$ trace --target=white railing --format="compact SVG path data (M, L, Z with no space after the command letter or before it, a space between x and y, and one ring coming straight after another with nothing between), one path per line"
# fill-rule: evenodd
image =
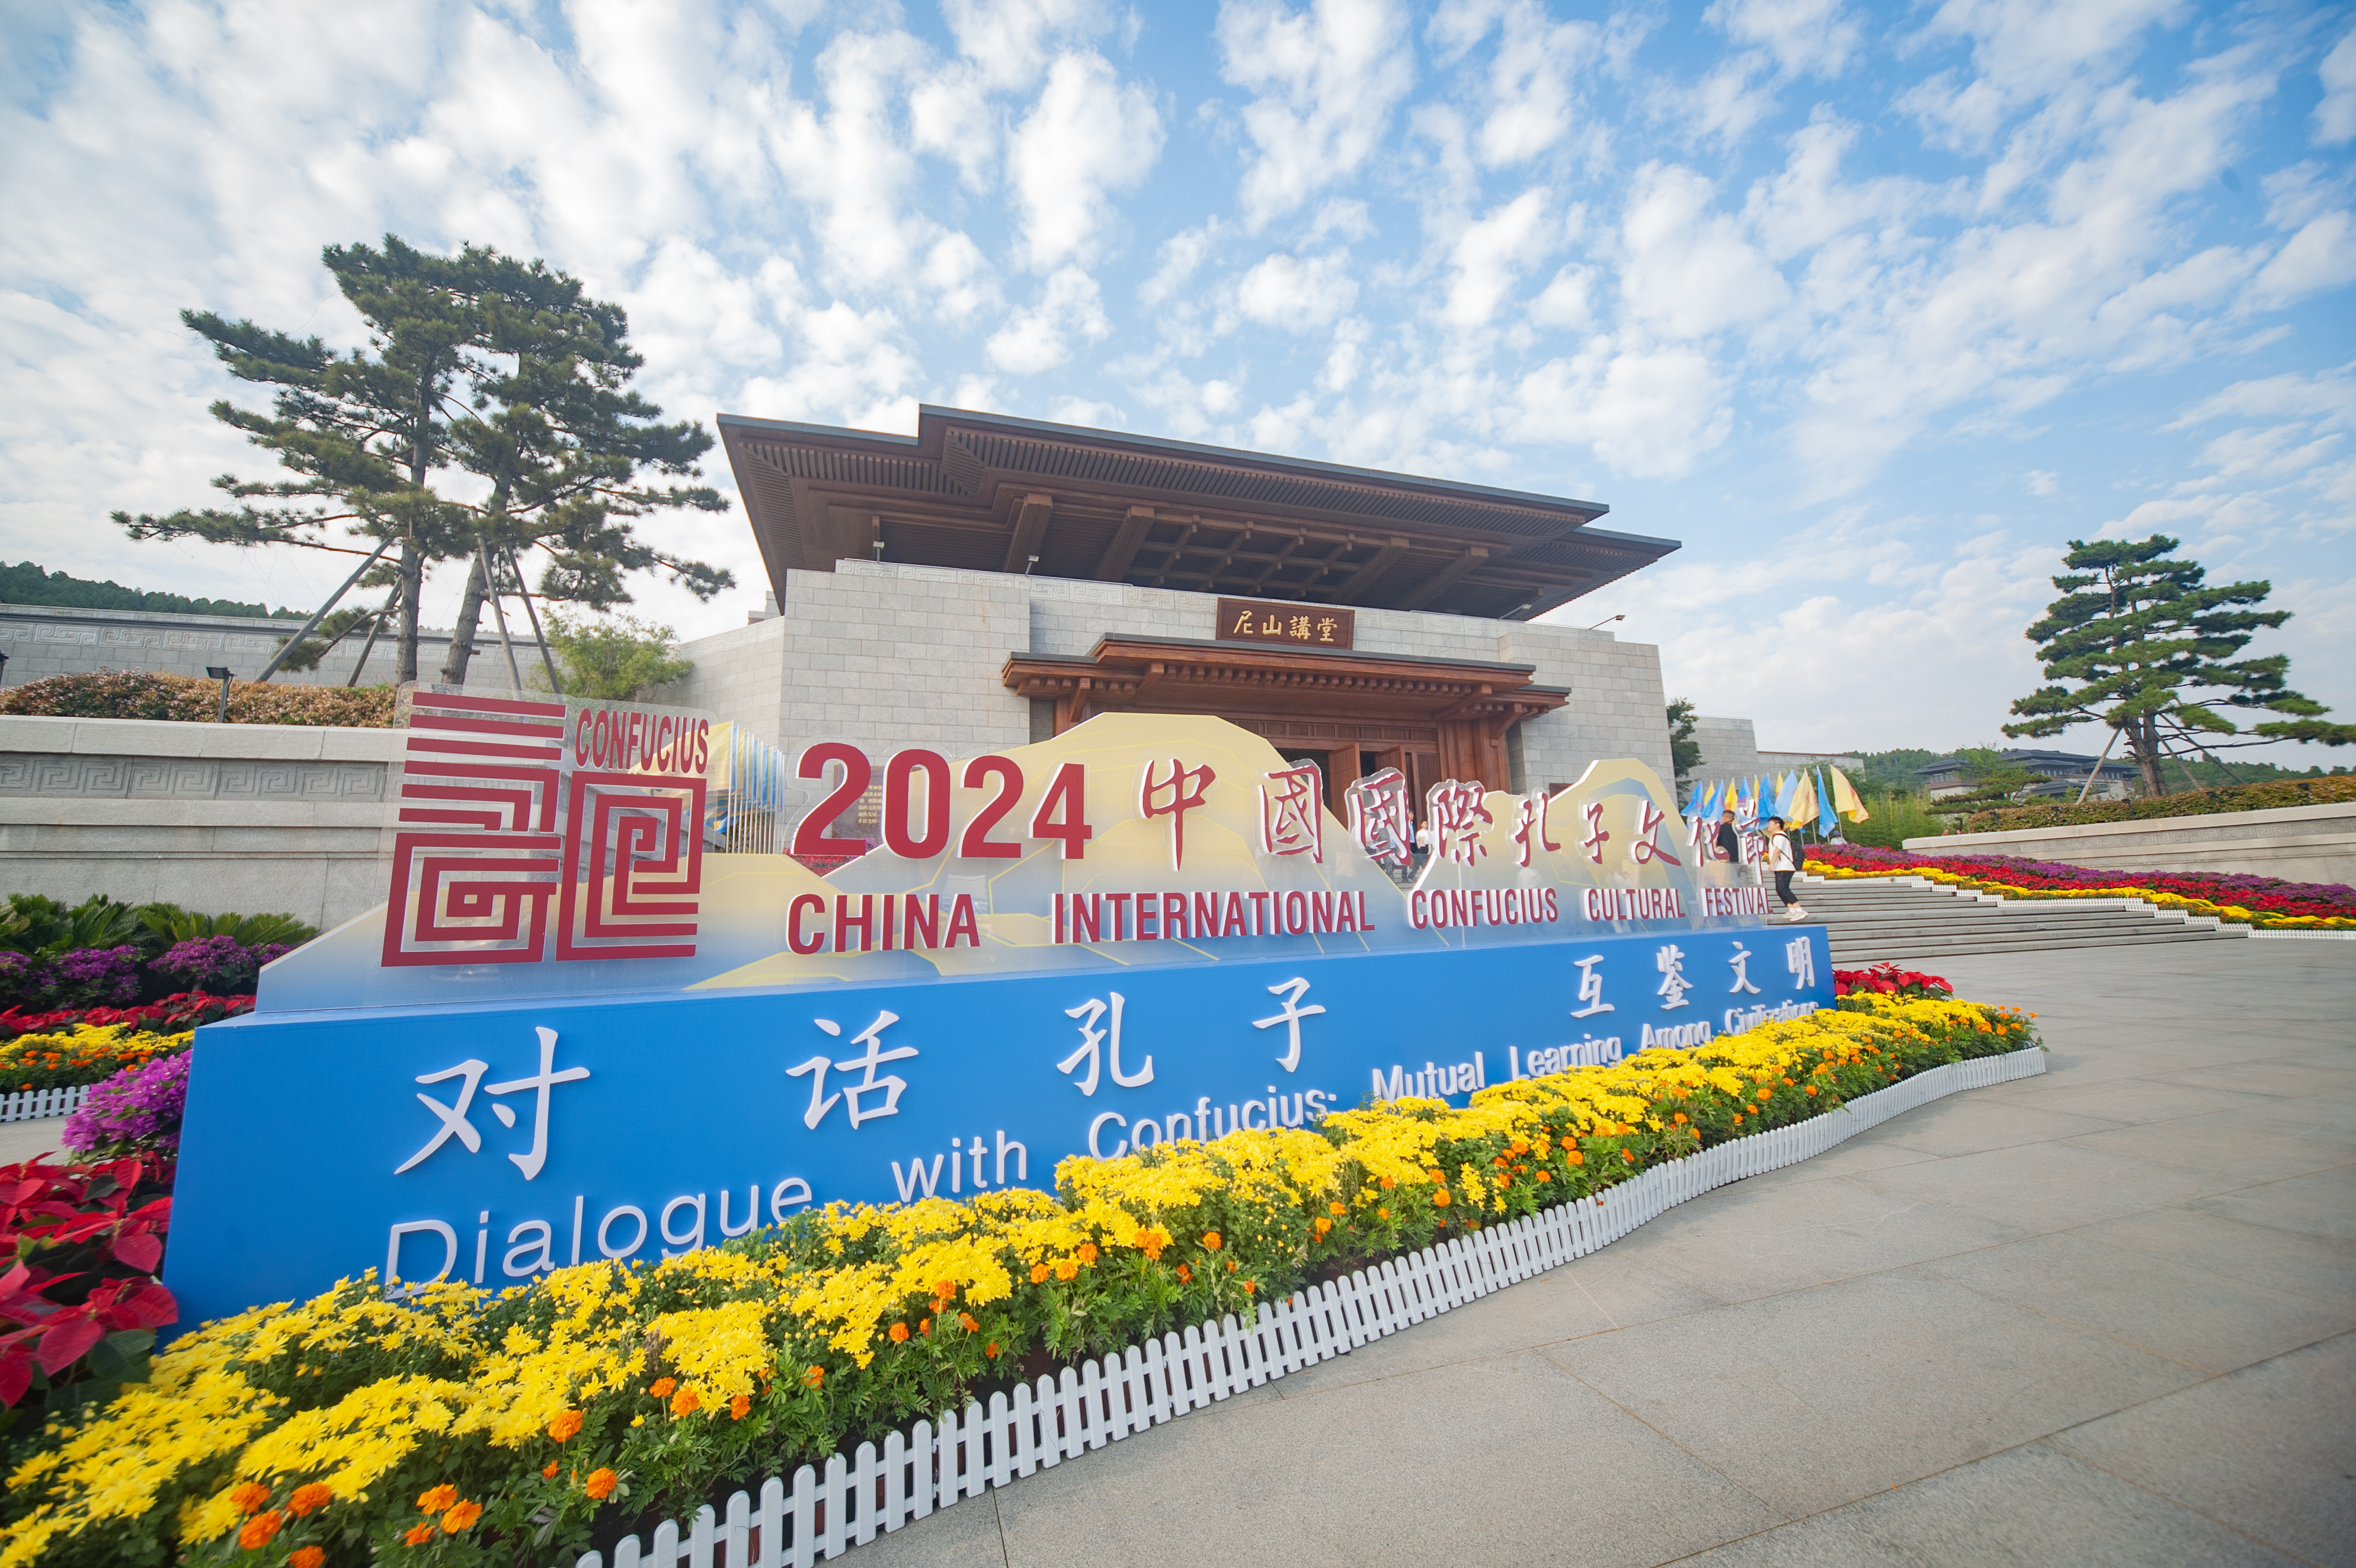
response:
M2044 1072L2043 1052L2037 1048L1933 1069L1801 1123L1737 1139L1647 1170L1601 1194L1450 1241L1269 1304L1249 1326L1228 1316L1046 1378L953 1412L827 1459L822 1472L807 1466L761 1484L757 1499L741 1489L727 1499L724 1517L705 1505L689 1525L662 1521L646 1548L632 1535L616 1544L612 1568L805 1568L956 1503L1352 1349L1601 1248L1672 1207L1719 1186L1794 1164L1933 1098ZM600 1552L579 1557L573 1568L606 1568Z
M81 1108L91 1086L77 1085L72 1087L35 1090L0 1095L0 1124L67 1115Z

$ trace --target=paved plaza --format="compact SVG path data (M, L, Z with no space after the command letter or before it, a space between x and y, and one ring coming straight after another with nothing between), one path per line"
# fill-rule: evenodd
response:
M2052 1046L2049 1074L1922 1107L1807 1163L1689 1202L1599 1253L1327 1364L952 1509L851 1554L860 1563L1001 1563L1012 1568L1262 1560L1310 1563L1848 1564L2356 1563L2356 942L2251 941L1951 959L1941 966L1965 996L2030 1006Z

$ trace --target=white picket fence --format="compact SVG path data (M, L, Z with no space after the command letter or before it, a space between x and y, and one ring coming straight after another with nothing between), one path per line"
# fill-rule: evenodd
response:
M80 1109L85 1101L91 1085L78 1085L73 1087L34 1090L0 1095L0 1124L67 1115Z
M706 1505L690 1524L659 1523L648 1548L634 1535L617 1543L612 1568L805 1568L956 1503L1352 1349L1600 1249L1675 1206L1720 1186L1799 1162L1905 1111L1947 1094L2044 1072L2043 1052L2036 1048L1933 1069L1804 1122L1737 1139L1648 1170L1599 1196L1494 1227L1269 1305L1248 1326L1227 1316L1016 1389L885 1437L829 1458L822 1473L809 1466L762 1482L757 1500L742 1489L727 1498L724 1519ZM580 1556L573 1568L606 1568L600 1552Z

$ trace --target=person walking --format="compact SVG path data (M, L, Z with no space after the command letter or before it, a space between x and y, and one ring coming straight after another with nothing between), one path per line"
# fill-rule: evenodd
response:
M1767 822L1768 835L1765 859L1767 867L1773 875L1776 894L1783 906L1786 920L1798 920L1805 917L1806 911L1796 900L1793 888L1793 880L1799 868L1798 852L1783 819L1772 816Z

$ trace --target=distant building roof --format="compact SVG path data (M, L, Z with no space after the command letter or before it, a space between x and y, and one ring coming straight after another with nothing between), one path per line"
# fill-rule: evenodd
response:
M1145 436L924 405L913 436L721 414L716 421L773 585L782 595L787 569L830 572L840 558L862 558L1315 603L1433 611L1499 618L1527 619L1635 571L1680 547L1676 542L1597 529L1604 504Z
M2030 772L2083 779L2094 768L2098 759L2095 755L2066 753L2053 750L2016 748L1999 751L1997 756ZM1914 770L1917 778L1930 779L1960 772L1966 765L1962 757L1950 756L1938 758ZM2117 760L2104 762L2099 778L2131 779L2138 775L2133 764Z

